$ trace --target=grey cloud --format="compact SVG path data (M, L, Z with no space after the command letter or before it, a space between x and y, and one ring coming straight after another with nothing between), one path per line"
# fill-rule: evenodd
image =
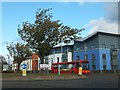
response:
M118 24L118 15L119 17L118 12L118 3L116 2L112 3L114 2L108 2L110 3L106 3L104 8L105 10L105 16L102 16L99 18L92 20L89 21L88 24L85 25L86 29L90 29L90 32L87 33L90 34L97 31L101 31L105 32L116 33L116 34L120 33L119 31L118 33L118 27L120 24L119 22Z
M112 1L111 3L107 3L105 7L105 9L106 13L104 18L108 21L111 22L118 23L118 2L114 2L114 4Z

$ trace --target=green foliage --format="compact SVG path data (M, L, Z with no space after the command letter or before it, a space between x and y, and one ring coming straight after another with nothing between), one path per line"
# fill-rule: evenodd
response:
M7 48L12 58L13 56L14 60L13 62L19 63L18 64L18 69L19 71L19 66L23 60L25 60L32 55L32 53L29 47L26 45L20 43L16 43L16 44L11 43L8 45L7 43Z
M50 51L53 47L55 45L61 42L61 40L65 40L67 38L71 38L72 36L72 39L76 39L80 37L79 35L76 35L84 29L75 29L68 26L66 26L61 23L60 24L60 20L53 21L52 18L52 13L50 13L51 8L48 9L38 9L38 11L36 13L35 17L36 19L34 23L32 24L27 21L25 23L24 21L21 27L19 24L18 29L18 33L19 35L22 39L23 40L27 43L34 52L38 53L38 54L42 61L41 62L43 63L44 56L49 55Z

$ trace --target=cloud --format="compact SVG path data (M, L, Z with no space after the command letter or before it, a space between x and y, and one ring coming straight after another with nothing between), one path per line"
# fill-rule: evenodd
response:
M118 24L113 22L110 22L105 19L102 17L101 18L94 20L89 21L89 22L85 27L91 30L89 32L88 34L90 34L96 31L100 31L105 32L113 33L117 34L118 32Z
M107 5L106 3L105 9L106 13L105 16L106 20L110 21L108 22L113 22L118 23L118 3L108 3Z
M105 32L118 34L118 3L108 3L110 4L106 4L105 7L105 16L101 17L97 19L91 20L85 25L85 29L89 29L90 31L87 33L90 34L94 32L99 31Z

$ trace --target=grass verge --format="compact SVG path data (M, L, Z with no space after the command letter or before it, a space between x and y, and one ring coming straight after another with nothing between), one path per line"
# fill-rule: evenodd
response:
M27 73L26 76L22 76L22 73L2 73L2 80L59 80L72 79L86 78L88 78L84 75L79 75L81 76L74 74L63 74L57 75L59 74L53 74L49 73L51 74L47 74L33 73L35 74L31 73Z

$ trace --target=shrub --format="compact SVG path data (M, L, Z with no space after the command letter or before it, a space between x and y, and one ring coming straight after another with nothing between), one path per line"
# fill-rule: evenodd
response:
M2 73L13 73L15 71L9 70L5 70L7 71L2 71Z

